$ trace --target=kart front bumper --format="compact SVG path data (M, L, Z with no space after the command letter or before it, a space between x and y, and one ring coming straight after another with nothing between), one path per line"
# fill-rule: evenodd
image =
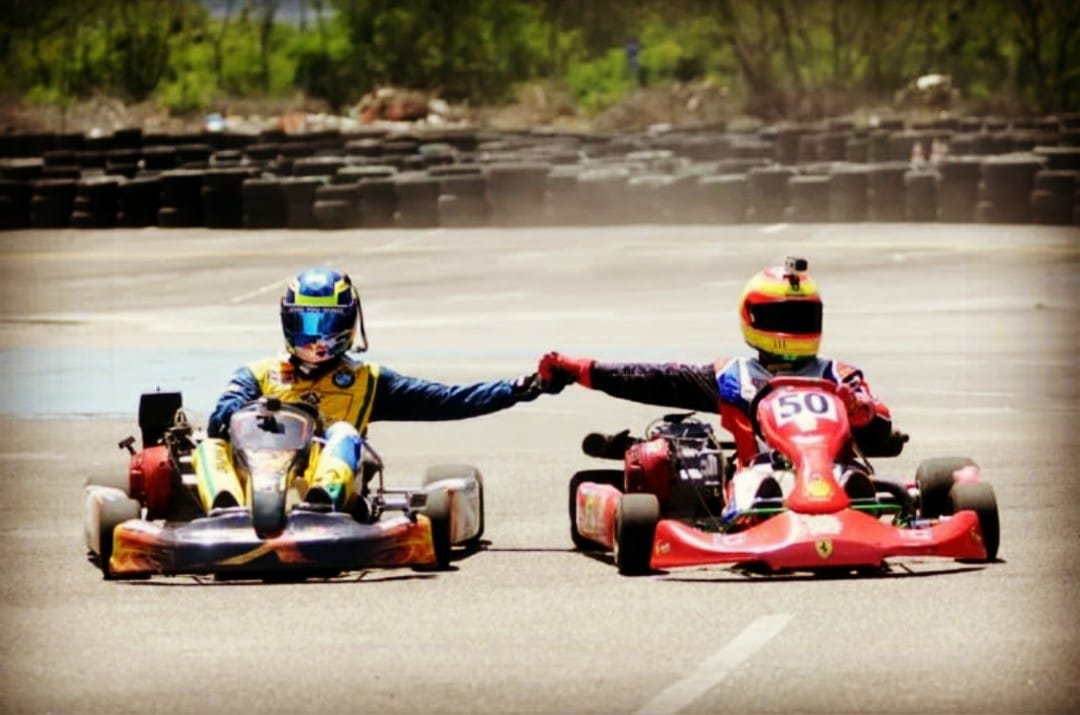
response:
M180 524L164 524L135 518L121 523L113 531L113 546L108 570L111 577L134 577L158 574L262 574L278 572L329 572L381 567L430 566L436 563L430 520L422 514L389 518L370 524L359 523L346 514L294 510L288 517L285 529L275 537L264 539L258 538L246 510L237 510Z
M715 564L731 564L763 566L770 571L812 571L836 568L881 568L889 557L928 556L967 560L986 560L986 551L976 514L972 511L962 511L931 526L912 528L895 527L867 514L848 509L831 514L813 515L788 511L780 513L753 527L734 533L706 532L677 520L661 519L657 525L650 564L656 570Z

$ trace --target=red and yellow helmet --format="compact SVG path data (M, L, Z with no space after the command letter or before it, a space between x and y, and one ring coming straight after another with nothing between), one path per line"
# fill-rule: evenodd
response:
M783 266L775 266L764 269L751 278L741 294L739 310L742 333L747 344L760 351L785 361L793 361L816 356L820 344L822 321L822 301L816 285L807 272L807 260L800 258L788 257Z

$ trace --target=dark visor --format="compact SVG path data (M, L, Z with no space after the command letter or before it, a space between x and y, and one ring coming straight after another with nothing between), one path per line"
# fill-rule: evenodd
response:
M771 332L798 334L815 334L821 332L822 318L822 303L815 301L785 301L787 302L751 304L749 308L752 326L756 329Z

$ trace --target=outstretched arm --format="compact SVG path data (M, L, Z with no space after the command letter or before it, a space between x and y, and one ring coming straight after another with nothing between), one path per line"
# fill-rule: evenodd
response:
M718 411L720 398L714 366L710 364L702 365L688 365L677 363L601 363L585 358L575 358L556 353L550 353L541 358L538 373L545 382L557 385L575 382L589 388L601 391L611 396L647 404L714 413Z
M520 402L533 400L543 391L535 374L512 380L500 380L461 385L451 385L403 375L380 365L370 421L436 421L461 419L489 414L512 406Z

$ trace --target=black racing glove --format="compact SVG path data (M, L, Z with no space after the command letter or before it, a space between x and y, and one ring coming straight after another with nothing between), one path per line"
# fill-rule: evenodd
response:
M567 384L563 382L550 382L542 380L537 372L517 378L511 382L513 393L518 401L530 401L535 399L541 394L558 394Z

